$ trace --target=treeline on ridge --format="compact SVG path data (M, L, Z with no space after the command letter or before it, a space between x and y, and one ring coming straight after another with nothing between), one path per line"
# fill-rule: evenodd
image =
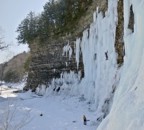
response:
M78 20L83 14L91 3L92 3L92 0L56 0L58 1L51 0L51 1L46 3L43 8L43 13L42 11L40 15L35 15L35 13L34 12L30 12L27 16L20 24L17 29L18 35L17 39L19 43L21 43L26 44L24 43L32 44L35 39L41 40L39 41L42 42L49 39L51 36L51 38L55 36L64 35L68 33L71 33L75 27L76 24Z

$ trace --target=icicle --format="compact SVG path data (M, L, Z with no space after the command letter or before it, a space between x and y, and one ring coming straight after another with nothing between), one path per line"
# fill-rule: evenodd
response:
M68 55L70 60L70 58L71 58L73 50L72 52L72 49L70 45L69 45L69 41L67 45L63 47L63 54L62 55L67 57Z
M79 64L80 52L80 38L78 38L75 43L76 45L76 58L77 68L78 70Z

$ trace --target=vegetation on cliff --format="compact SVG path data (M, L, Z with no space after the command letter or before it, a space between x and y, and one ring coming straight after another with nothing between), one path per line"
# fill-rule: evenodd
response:
M35 15L35 13L34 12L30 12L27 16L20 24L18 27L17 31L19 34L17 38L20 44L21 43L25 43L32 44L35 39L39 39L40 41L44 41L49 39L51 37L55 37L60 35L72 33L75 28L77 22L80 18L86 11L88 7L92 2L92 0L64 0L56 1L52 0L51 2L47 2L44 6L44 8L43 12L39 15Z

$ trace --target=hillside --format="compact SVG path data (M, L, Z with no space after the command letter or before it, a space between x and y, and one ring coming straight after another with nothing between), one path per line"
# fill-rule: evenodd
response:
M1 81L3 80L7 82L18 82L22 80L24 75L26 75L26 71L28 70L25 70L25 65L27 60L29 56L29 54L25 52L21 53L15 56L7 62L2 64L0 64L0 75L1 73L0 77Z

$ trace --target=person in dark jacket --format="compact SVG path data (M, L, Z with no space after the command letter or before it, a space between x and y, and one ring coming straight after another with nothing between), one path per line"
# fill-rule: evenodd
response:
M83 115L83 121L84 125L87 125L87 120L85 115Z
M108 59L108 52L109 51L105 52L105 55L107 61Z

